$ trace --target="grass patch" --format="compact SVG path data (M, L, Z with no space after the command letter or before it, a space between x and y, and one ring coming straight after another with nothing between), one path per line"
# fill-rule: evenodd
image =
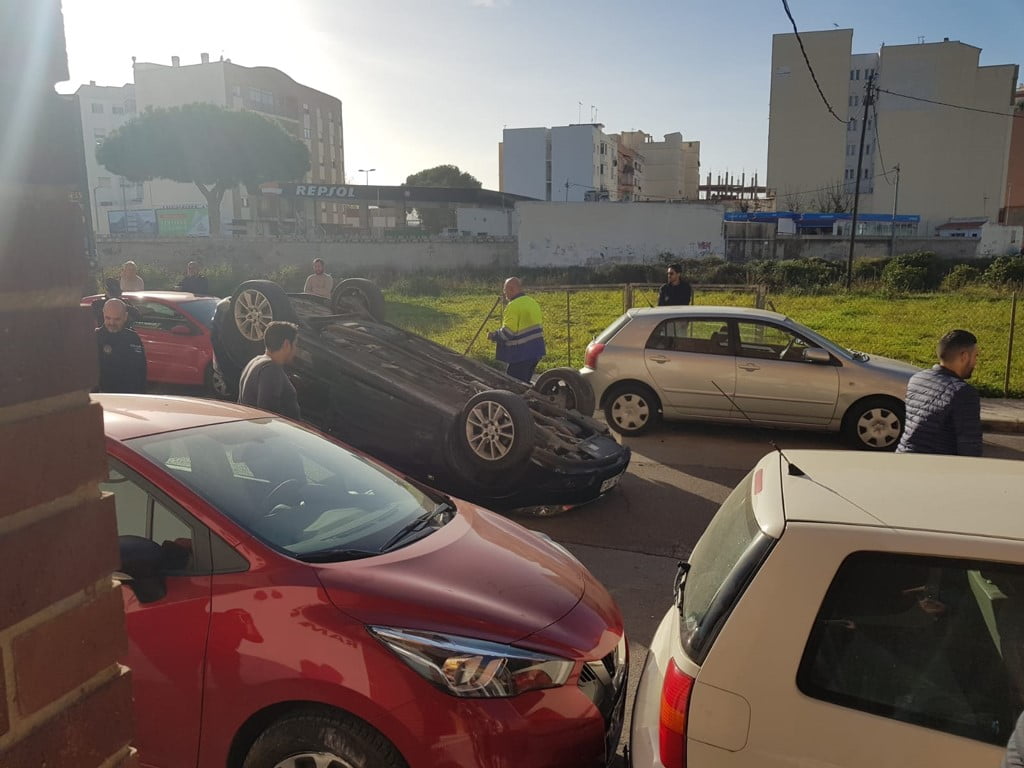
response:
M953 293L918 294L895 298L869 293L804 294L774 294L769 297L775 308L843 346L873 354L903 360L924 367L935 363L934 344L942 334L954 327L966 328L979 336L980 358L972 382L985 396L1002 396L1009 336L1011 297L1006 292L972 289ZM537 370L562 366L581 367L586 345L623 311L622 291L579 288L569 292L535 289L529 293L542 305L548 353ZM438 298L412 297L391 291L386 292L392 322L463 353L494 304L497 293L478 290ZM698 286L696 298L699 305L755 306L754 292L701 292ZM1024 334L1015 340L1010 383L1010 396L1024 398ZM469 352L479 360L493 361L494 345L486 339L486 332L500 327L500 304ZM650 306L656 302L657 291L636 289L634 293L634 306Z

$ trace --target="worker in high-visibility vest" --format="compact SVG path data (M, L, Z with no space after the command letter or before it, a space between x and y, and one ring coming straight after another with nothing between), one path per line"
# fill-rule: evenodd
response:
M498 361L506 363L508 375L530 384L536 365L546 353L542 323L542 313L539 305L534 299L523 292L521 282L518 277L510 277L504 282L503 293L507 303L503 315L503 323L500 329L488 334L488 338L497 344L496 355Z

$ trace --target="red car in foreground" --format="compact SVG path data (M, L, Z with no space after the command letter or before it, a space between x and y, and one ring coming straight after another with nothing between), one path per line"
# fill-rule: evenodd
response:
M104 408L110 478L101 487L115 495L129 651L123 662L132 669L137 745L142 765L169 768L299 768L310 766L449 768L457 766L554 768L606 765L613 757L622 724L628 662L622 618L613 598L561 545L492 513L417 484L305 426L244 406L196 399L137 395L93 395Z
M141 337L146 354L149 383L201 388L210 395L225 397L231 395L224 379L213 362L214 356L211 340L212 321L219 299L185 292L165 291L125 292L122 297L136 313L129 326ZM90 307L104 295L93 295L81 299L81 307ZM95 319L97 325L103 323L100 317Z

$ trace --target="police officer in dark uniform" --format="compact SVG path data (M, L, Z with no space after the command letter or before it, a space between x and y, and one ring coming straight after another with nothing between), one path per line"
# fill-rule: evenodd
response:
M134 331L126 327L128 308L123 299L111 298L106 301L103 307L104 324L95 331L98 351L100 376L98 391L109 393L146 393L147 365L142 341Z

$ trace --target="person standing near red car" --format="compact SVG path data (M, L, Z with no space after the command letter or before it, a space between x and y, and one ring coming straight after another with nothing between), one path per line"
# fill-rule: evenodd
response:
M254 358L247 364L240 377L238 403L264 409L297 420L301 417L295 389L283 368L294 359L298 327L291 322L275 321L268 325L264 335L265 354Z
M124 301L118 298L110 298L104 304L102 310L104 324L95 331L99 361L99 392L110 393L146 393L147 365L143 344L134 330L127 328L128 308Z

